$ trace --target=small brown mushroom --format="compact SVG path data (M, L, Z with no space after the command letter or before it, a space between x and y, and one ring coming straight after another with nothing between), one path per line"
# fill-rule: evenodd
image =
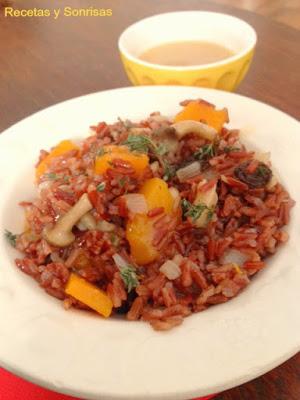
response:
M184 120L171 125L175 130L176 135L179 140L180 140L186 135L190 133L193 133L198 135L199 137L212 141L214 140L217 134L217 132L214 128L207 125L201 122L192 120Z
M85 192L78 201L67 213L60 217L53 228L44 230L44 237L47 242L55 246L61 247L65 247L71 244L75 240L75 236L72 232L73 227L85 214L93 208L87 194Z

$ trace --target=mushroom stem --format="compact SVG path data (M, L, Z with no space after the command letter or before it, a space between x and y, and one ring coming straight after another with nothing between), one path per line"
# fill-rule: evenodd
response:
M76 226L81 230L95 230L97 226L97 224L94 217L88 212L80 219Z
M75 236L72 232L73 227L85 214L93 208L92 204L89 200L88 196L85 192L81 197L75 205L64 215L60 217L53 229L45 229L44 233L44 237L47 242L53 245L60 247L65 247L71 244L75 240Z

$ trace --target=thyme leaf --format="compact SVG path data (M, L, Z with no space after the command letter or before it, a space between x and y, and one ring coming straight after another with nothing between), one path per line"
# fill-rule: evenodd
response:
M102 182L97 185L96 189L98 192L102 192L104 191L106 186L105 182Z
M207 207L204 203L201 203L196 205L191 203L186 199L182 199L182 200L181 204L183 213L185 217L191 217L192 220L195 221L201 216L204 211L208 211L207 216L208 220L211 220L212 217L214 212L211 208Z
M16 241L18 236L17 234L13 234L13 233L7 230L5 230L5 236L7 240L10 244L12 247L16 247Z
M211 158L215 156L216 152L215 148L213 143L202 146L197 152L194 153L194 158L200 161L206 161Z
M136 269L131 265L129 264L125 267L120 267L120 274L123 281L127 289L128 293L134 288L138 286L139 283L138 278L136 273Z

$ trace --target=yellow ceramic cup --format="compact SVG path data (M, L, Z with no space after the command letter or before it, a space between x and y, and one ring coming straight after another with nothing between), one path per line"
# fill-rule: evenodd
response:
M199 11L184 11L156 15L142 20L128 27L120 36L118 45L124 67L130 81L135 85L183 85L215 88L229 91L233 91L243 79L247 72L253 57L256 41L256 34L253 28L243 20L229 15L211 12ZM146 62L139 59L140 54L151 48L167 42L194 40L213 42L224 46L232 51L234 55L218 62L196 66L165 66Z

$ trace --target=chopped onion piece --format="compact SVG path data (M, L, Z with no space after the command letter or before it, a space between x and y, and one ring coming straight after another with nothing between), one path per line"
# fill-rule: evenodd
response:
M270 161L270 157L271 153L269 152L255 152L254 158L259 161L264 163L268 165Z
M174 202L173 205L173 210L175 210L179 207L181 199L179 192L175 187L171 187L170 186L169 191L172 197Z
M220 261L221 261L221 264L232 264L230 263L236 264L240 266L244 264L244 262L248 260L248 256L240 251L235 249L230 249L225 252Z
M273 171L272 172L272 176L269 182L267 183L266 188L268 189L272 189L278 182L278 180Z
M171 260L167 260L160 268L159 270L170 280L173 280L178 278L181 274L181 270L179 266L173 261Z
M202 174L203 178L207 180L208 181L214 179L218 177L218 173L211 168L209 168L202 172Z
M195 225L199 228L202 228L206 226L209 221L208 217L209 215L209 210L213 211L218 201L218 197L216 189L217 185L215 184L213 187L206 191L202 192L201 190L202 186L203 186L207 183L205 179L198 184L197 193L196 197L194 201L194 205L198 205L201 204L206 205L207 209L203 211L199 218L195 221Z
M115 225L104 220L102 220L97 223L97 228L99 231L106 232L111 232L115 230Z
M159 162L157 161L155 161L151 163L150 166L151 169L153 173L154 173L158 172L159 168Z
M54 263L64 263L64 260L59 256L58 252L52 252L50 255L51 261Z
M41 195L41 192L44 190L46 190L50 188L52 183L51 180L46 180L42 182L38 185L37 191L38 190L39 195Z
M207 125L201 122L196 121L192 120L184 120L171 125L174 129L175 129L177 138L180 140L181 139L186 135L190 133L193 133L205 139L212 141L214 140L217 134L217 132L214 128Z
M173 260L172 261L178 265L179 267L182 262L184 257L180 254L176 254L173 258Z
M118 268L124 268L128 267L128 262L122 257L117 253L115 253L112 257L114 261Z
M128 210L133 213L139 213L143 214L148 212L148 208L145 197L143 194L133 194L135 193L131 194L124 195L124 199L125 199Z
M183 182L198 175L199 175L201 169L200 164L198 161L196 161L190 164L185 167L181 168L176 171L176 174L180 182Z

